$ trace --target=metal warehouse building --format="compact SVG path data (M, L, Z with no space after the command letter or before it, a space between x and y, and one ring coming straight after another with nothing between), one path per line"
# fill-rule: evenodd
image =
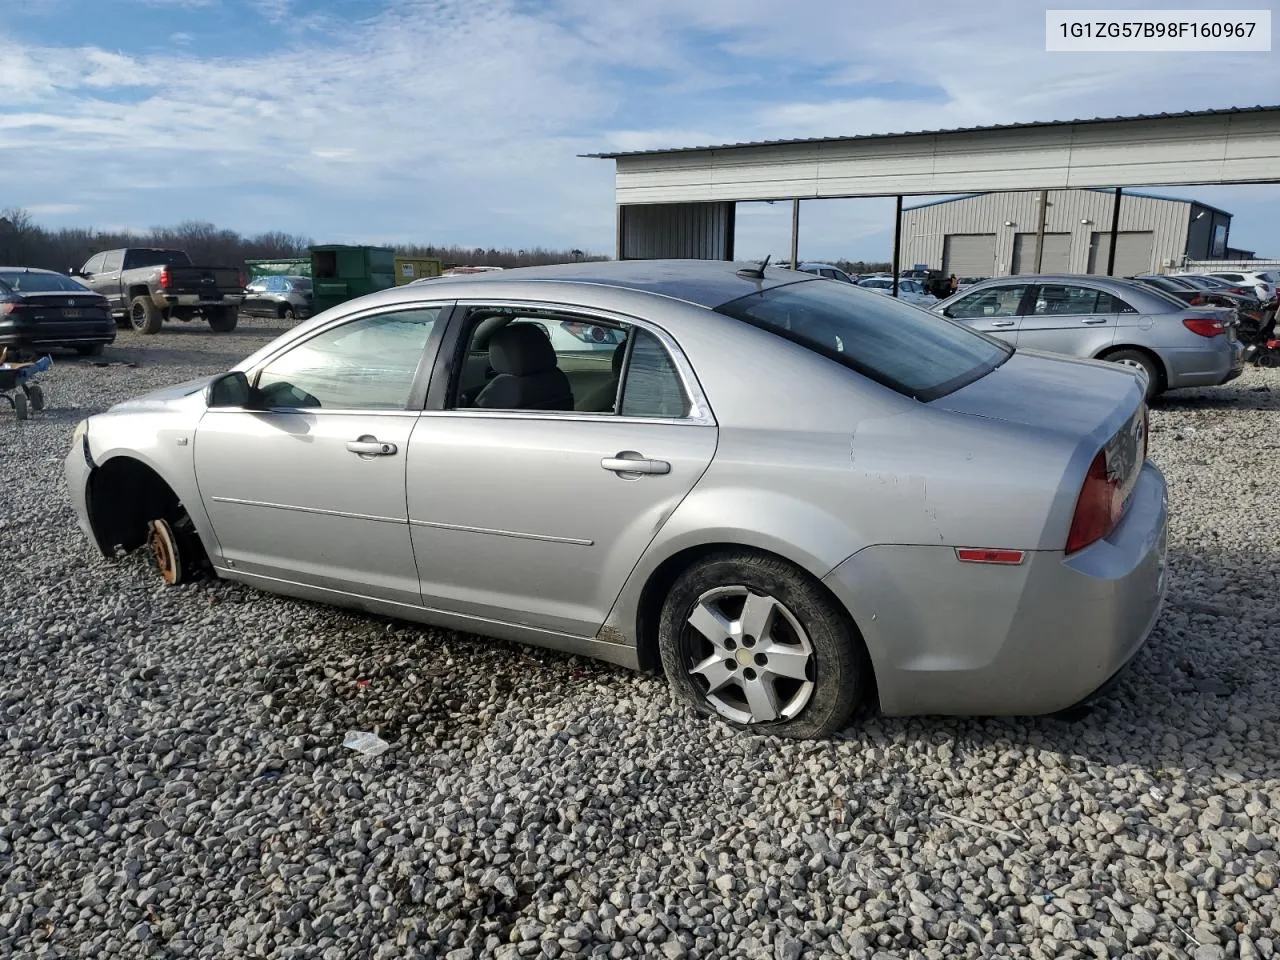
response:
M1048 190L1042 261L1037 270L1037 236L1041 226L1041 192L1034 191L972 195L904 207L902 227L902 264L923 265L965 278L1027 273L1107 273L1116 197L1114 190ZM1120 196L1114 274L1121 276L1157 271L1190 259L1219 259L1226 255L1231 215L1217 208L1189 200L1126 191Z

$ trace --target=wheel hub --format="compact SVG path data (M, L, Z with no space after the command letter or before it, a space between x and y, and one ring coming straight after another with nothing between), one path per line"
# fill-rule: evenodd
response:
M715 588L698 598L687 621L684 642L686 670L711 707L730 720L744 724L766 723L795 718L804 708L813 694L816 664L812 643L795 616L780 600L740 585Z

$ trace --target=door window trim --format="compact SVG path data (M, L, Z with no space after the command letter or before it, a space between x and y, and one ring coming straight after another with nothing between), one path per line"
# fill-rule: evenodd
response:
M714 427L716 421L692 366L674 339L666 330L648 320L597 308L547 301L518 300L507 298L477 298L457 301L451 314L445 341L436 352L423 415L492 419L549 420L675 424ZM449 408L448 403L453 370L459 368L469 332L464 328L467 311L477 307L552 311L599 322L608 325L624 325L644 330L655 337L671 359L689 403L689 414L680 418L626 416L616 412L529 410L492 410L473 408Z
M264 368L286 353L316 337L344 325L374 316L440 307L440 312L427 339L415 370L408 400L404 408L395 409L284 407L261 409L241 407L213 408L205 412L246 412L258 414L290 414L364 416L392 416L415 415L421 411L425 402L437 352L444 335L445 328L452 321L456 306L454 300L444 301L414 301L371 307L337 318L285 343L245 372L247 379L255 387Z

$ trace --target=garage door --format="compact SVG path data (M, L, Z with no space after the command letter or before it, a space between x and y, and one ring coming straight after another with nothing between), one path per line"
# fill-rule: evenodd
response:
M1044 237L1045 248L1040 273L1053 274L1070 272L1070 233L1046 233ZM1036 251L1037 235L1033 233L1017 233L1015 237L1012 264L1012 274L1036 274Z
M1122 277L1145 273L1152 271L1153 232L1118 232L1114 270L1114 275ZM1111 237L1109 231L1092 233L1088 271L1093 274L1106 274Z
M991 277L995 271L995 234L951 234L944 237L943 272L946 275L954 274L958 277Z

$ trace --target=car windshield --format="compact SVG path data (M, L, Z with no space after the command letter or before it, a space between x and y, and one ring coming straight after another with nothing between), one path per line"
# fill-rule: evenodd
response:
M0 273L0 282L10 290L18 293L39 292L69 292L82 293L87 291L87 287L66 276L54 273L6 271Z
M916 307L854 289L846 285L803 281L767 289L719 306L716 311L778 334L836 361L892 389L922 401L934 400L981 378L1001 364L1013 352L1011 347Z

